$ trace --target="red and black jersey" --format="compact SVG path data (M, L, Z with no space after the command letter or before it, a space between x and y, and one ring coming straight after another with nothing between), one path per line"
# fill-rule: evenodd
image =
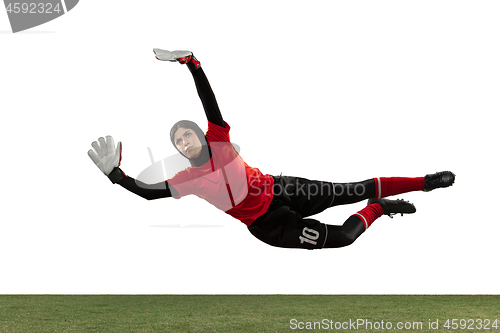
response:
M188 195L193 194L203 199L247 225L251 225L254 220L266 212L272 200L274 180L271 175L264 175L259 169L251 167L244 162L231 143L229 134L230 126L224 121L225 128L209 121L206 136L212 155L209 161L200 166L192 166L178 173L166 182L178 192L173 195L176 199Z

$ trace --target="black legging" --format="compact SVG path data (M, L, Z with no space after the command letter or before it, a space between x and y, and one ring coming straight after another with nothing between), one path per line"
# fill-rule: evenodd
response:
M342 226L325 224L328 229L328 236L324 248L334 248L343 247L351 244L366 230L363 222L358 216L351 216L346 220ZM374 178L360 182L352 183L334 183L335 197L331 207L339 205L350 204L365 200L370 198L374 198L376 194L375 183Z
M370 198L374 198L376 194L375 181L374 179L369 179L364 181L352 183L334 183L334 189L335 197L333 202L331 206L335 206L339 205L350 204L362 201Z

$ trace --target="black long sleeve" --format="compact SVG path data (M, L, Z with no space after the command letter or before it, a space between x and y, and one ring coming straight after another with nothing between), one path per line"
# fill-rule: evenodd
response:
M207 120L214 124L215 124L225 128L225 124L220 111L214 94L207 78L202 68L201 67L196 69L190 67L191 72L193 76L198 94L203 105Z
M116 183L133 193L134 193L148 200L152 200L162 198L172 197L172 193L167 182L162 182L154 184L146 184L142 182L131 177L126 176L119 168L114 168L116 169L112 171L116 173L120 172L123 175ZM176 190L172 188L172 190Z

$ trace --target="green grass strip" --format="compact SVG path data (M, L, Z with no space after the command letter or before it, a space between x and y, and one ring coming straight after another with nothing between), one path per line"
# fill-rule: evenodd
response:
M402 332L500 332L500 328L491 327L495 319L500 326L500 296L486 295L329 295L0 295L0 332L188 332L286 332L313 331ZM350 323L358 321L371 322L373 327L357 325L357 329L335 329L335 323ZM460 329L444 328L447 319L468 320L468 328ZM422 323L420 327L398 330L395 325L399 323ZM490 330L478 329L479 322L485 323L490 320ZM379 327L382 321L393 325L391 329ZM429 329L429 323L439 321L437 329ZM474 329L470 330L470 320L474 320Z

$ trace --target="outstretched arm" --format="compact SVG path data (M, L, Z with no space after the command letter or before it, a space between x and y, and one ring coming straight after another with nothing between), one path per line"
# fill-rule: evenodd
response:
M192 61L187 64L192 73L195 83L198 94L203 105L207 120L214 124L215 124L225 128L225 124L220 111L214 94L207 78L202 68L201 67L192 69L195 66L189 66L193 62Z
M125 175L121 169L117 167L112 172L109 176L110 179L114 178L116 183L131 192L136 194L143 198L148 200L152 200L162 198L172 197L172 194L166 181L154 184L146 184L129 176Z
M103 173L109 178L112 183L117 183L128 190L148 200L168 197L172 196L172 192L171 192L167 182L163 182L149 185L127 176L119 167L121 163L121 159L122 145L120 141L115 149L113 137L107 136L105 139L102 137L92 143L93 151L92 149L88 151L88 155ZM176 191L172 187L172 191ZM175 196L178 193L173 193Z
M154 49L155 56L158 60L167 61L177 61L182 64L186 64L193 76L198 94L203 105L207 120L214 124L225 127L225 123L223 119L214 94L207 78L199 62L190 51L172 51L174 52L158 49Z

